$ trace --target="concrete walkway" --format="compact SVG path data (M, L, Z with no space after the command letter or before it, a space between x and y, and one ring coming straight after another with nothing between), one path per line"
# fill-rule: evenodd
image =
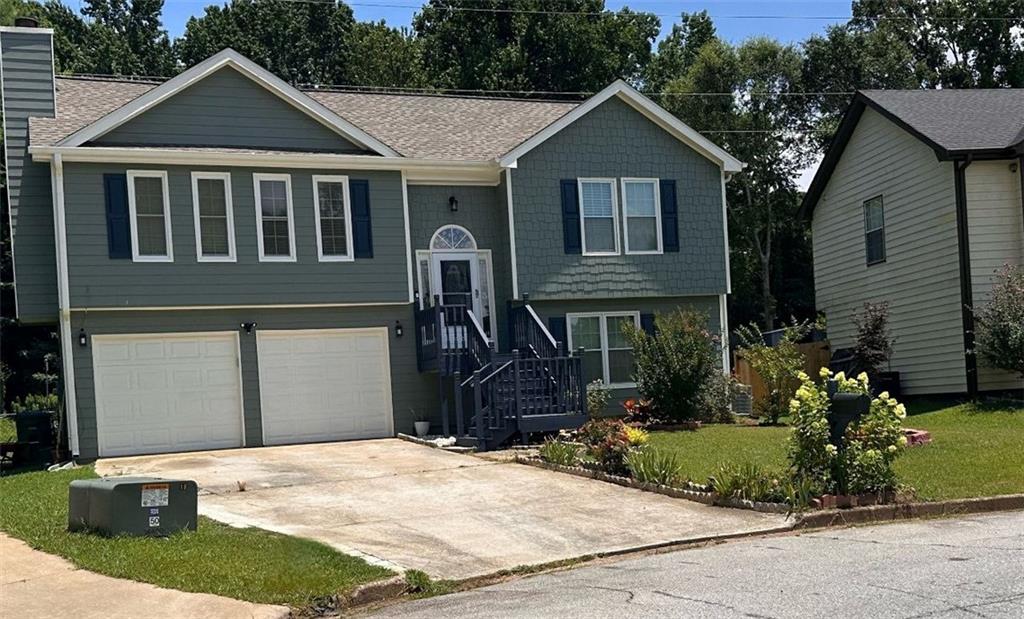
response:
M248 525L318 540L337 548L393 567L422 569L435 578L467 578L524 565L533 565L598 553L614 552L675 542L775 530L789 525L784 516L713 507L522 465L445 452L394 439L223 451L104 460L97 464L99 474L151 475L195 480L201 486L200 512L229 524Z
M141 617L149 619L178 619L185 617L196 619L231 619L238 618L275 619L287 617L290 609L282 606L261 605L209 594L189 593L161 588L148 584L114 578L79 569L64 559L32 549L24 543L0 533L0 619L30 617L74 617L78 619L115 619Z

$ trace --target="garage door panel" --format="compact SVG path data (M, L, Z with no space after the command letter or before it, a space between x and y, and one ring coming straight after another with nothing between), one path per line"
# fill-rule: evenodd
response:
M93 338L93 353L96 388L98 438L101 456L110 456L237 447L242 445L241 397L236 334L196 334L186 336L178 335L98 336Z
M264 439L266 444L277 444L384 437L392 434L390 374L388 363L388 340L386 330L350 330L340 329L311 332L262 331L258 340Z

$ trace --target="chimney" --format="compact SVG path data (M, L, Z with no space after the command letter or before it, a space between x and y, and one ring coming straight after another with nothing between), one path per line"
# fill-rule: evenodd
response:
M23 322L56 322L58 309L56 261L54 243L53 213L49 165L32 161L28 152L30 117L52 118L55 114L55 83L54 79L52 29L38 27L37 19L19 16L14 27L0 27L0 68L5 130L4 150L15 279L15 311Z

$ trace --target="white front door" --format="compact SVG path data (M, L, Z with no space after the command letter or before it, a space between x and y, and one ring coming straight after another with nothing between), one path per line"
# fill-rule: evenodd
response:
M242 447L242 406L238 335L234 333L193 333L189 334L99 335L91 337L95 391L99 455L103 457Z
M393 435L392 397L390 375L388 330L384 328L297 330L261 330L257 332L260 390L264 445L274 445L388 437Z
M477 252L432 252L431 256L433 275L433 280L436 284L436 294L440 295L442 305L464 305L473 311L479 319L481 298L480 289L480 273Z

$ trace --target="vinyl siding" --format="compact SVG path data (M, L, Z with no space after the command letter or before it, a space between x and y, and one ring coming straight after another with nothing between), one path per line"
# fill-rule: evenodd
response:
M493 315L500 345L504 347L508 340L506 325L506 303L511 297L511 284L509 247L503 202L499 198L499 187L475 186L421 186L413 185L408 188L410 212L410 231L413 250L429 250L432 237L440 227L452 224L459 225L468 230L475 238L479 250L490 250L495 290L492 291ZM451 212L448 201L450 196L455 196L459 203L458 212ZM419 285L415 280L417 274L414 270L414 285Z
M251 148L339 152L356 153L362 149L231 67L224 67L92 142L101 145L189 146Z
M895 341L891 369L900 371L904 391L909 394L961 392L966 390L963 349L953 167L950 162L939 162L932 149L869 108L860 120L814 212L812 224L817 307L827 315L829 337L834 349L852 347L855 330L850 317L867 301L890 303L890 328ZM863 210L863 202L877 195L883 195L887 260L883 263L866 266Z
M412 433L414 417L412 410L429 415L434 422L440 422L436 374L419 374L416 365L415 340L411 335L396 338L393 327L397 319L406 325L413 325L411 305L337 309L271 309L204 311L154 311L72 312L72 329L75 334L82 328L89 336L104 334L145 334L214 331L239 331L241 355L242 390L246 446L262 445L262 433L256 336L239 330L242 322L257 322L257 328L266 330L293 329L387 327L389 332L392 396L395 432ZM74 353L81 458L89 460L98 456L95 396L91 347L81 347L75 344Z
M56 322L58 310L56 262L49 164L34 163L27 151L29 117L53 117L54 113L51 37L48 33L22 31L0 33L0 79L2 86L5 158L13 242L16 301L19 318L26 323Z
M726 260L720 166L683 144L618 98L611 98L519 159L512 176L519 290L535 299L557 299L718 294L726 292ZM560 191L560 180L582 177L644 177L676 180L677 185L680 252L659 255L581 256L564 253ZM620 219L622 211L621 184L617 184Z
M71 304L73 308L210 306L241 305L408 302L407 268L400 173L379 171L301 170L202 167L195 170L231 172L237 263L197 262L190 168L175 166L156 168L168 171L174 263L151 263L110 259L108 253L103 178L105 173L125 173L125 165L68 163L64 165ZM318 262L312 174L347 174L351 180L364 179L369 181L374 258L345 262ZM291 173L297 262L259 262L253 182L253 173Z
M973 302L974 307L983 307L990 298L994 274L1006 263L1018 265L1024 264L1024 209L1021 202L1021 178L1018 160L1001 161L980 161L972 163L966 170L967 207ZM978 365L979 390L1024 389L1024 380L1011 373L986 366L984 359L979 356Z

